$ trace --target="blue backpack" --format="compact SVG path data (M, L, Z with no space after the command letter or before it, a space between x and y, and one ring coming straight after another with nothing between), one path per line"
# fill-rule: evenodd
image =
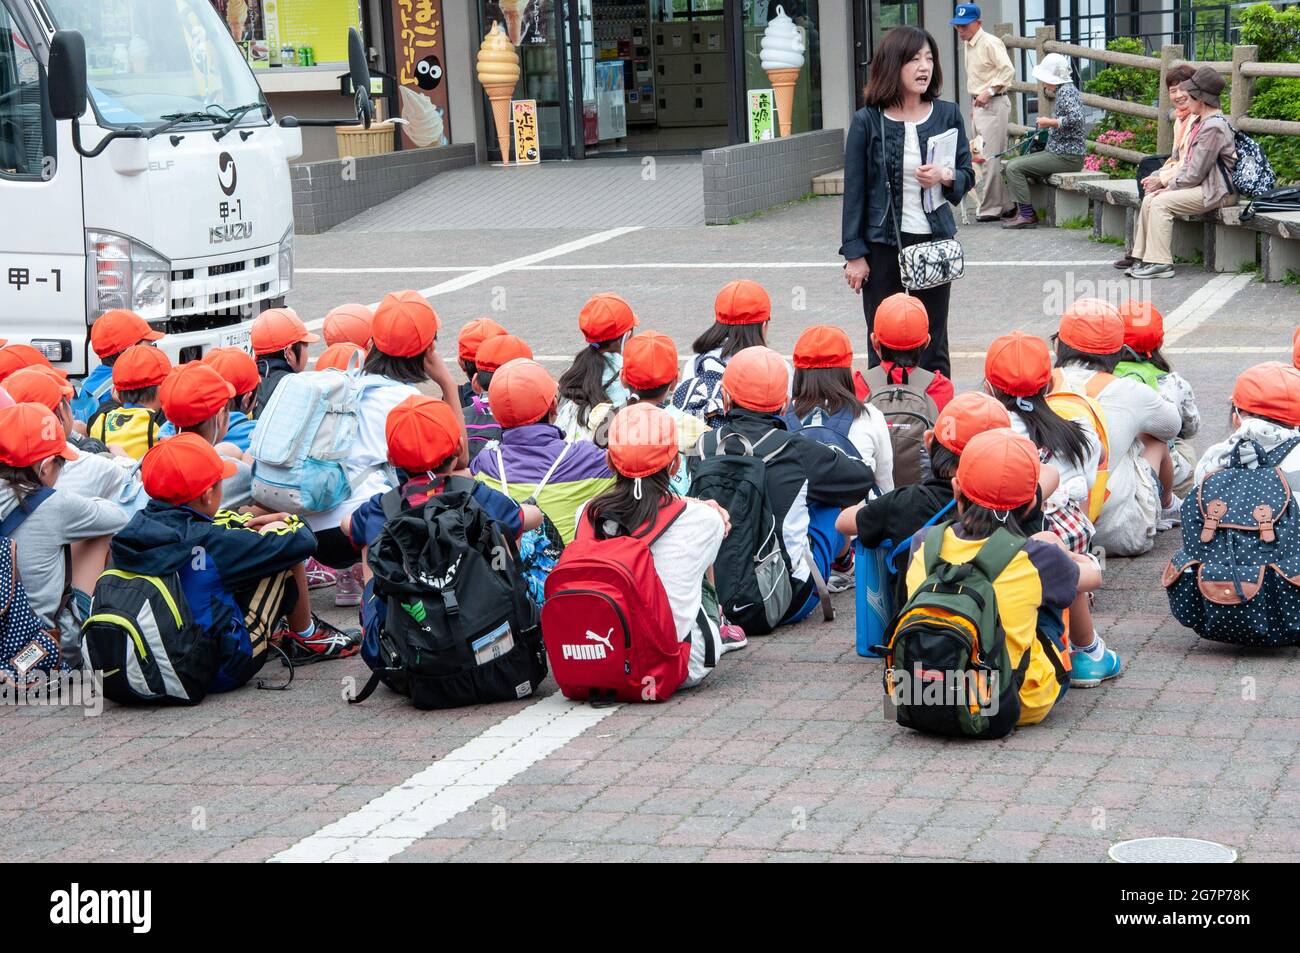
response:
M1243 442L1234 447L1227 468L1208 475L1182 507L1182 546L1166 567L1163 578L1172 613L1179 622L1208 640L1252 646L1282 646L1300 644L1300 586L1292 580L1300 580L1300 513L1280 464L1300 442L1296 436L1267 453L1253 441L1258 467L1246 467L1239 459Z
M250 493L256 502L274 512L301 514L329 511L347 500L359 483L380 466L350 477L345 465L358 435L360 417L359 404L367 390L392 384L387 378L353 372L326 371L285 374L258 419L248 449L254 460Z
M847 436L855 418L850 407L843 407L835 413L828 415L822 408L816 407L801 418L792 411L784 415L783 419L791 432L798 432L822 444L842 451L853 459L860 459L861 455L857 448Z
M16 544L11 537L18 527L55 490L45 487L27 496L0 524L0 681L16 686L22 691L41 686L70 668L63 652L59 629L47 629L31 607L17 568ZM65 547L65 592L56 615L60 615L70 595L70 551Z

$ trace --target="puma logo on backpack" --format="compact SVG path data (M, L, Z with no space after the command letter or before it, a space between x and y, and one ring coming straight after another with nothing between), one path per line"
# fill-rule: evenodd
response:
M877 408L885 418L893 453L893 479L896 487L919 484L925 479L929 469L928 457L924 443L924 433L934 427L939 410L928 390L936 375L922 368L914 368L905 372L906 382L893 384L883 367L876 365L862 376L870 391L864 402Z

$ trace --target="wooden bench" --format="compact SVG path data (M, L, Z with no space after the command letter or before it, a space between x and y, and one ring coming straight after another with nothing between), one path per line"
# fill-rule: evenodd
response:
M1257 212L1248 220L1240 221L1240 213L1244 206L1224 211L1237 215L1237 224L1239 228L1259 233L1261 275L1265 281L1280 281L1286 278L1289 272L1300 275L1300 211L1280 212Z

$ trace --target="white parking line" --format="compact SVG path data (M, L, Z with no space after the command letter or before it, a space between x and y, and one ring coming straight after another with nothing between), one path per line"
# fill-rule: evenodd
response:
M507 268L499 266L427 266L337 267L296 268L294 274L336 274L341 275L376 274L468 273L495 269L517 271L594 271L617 270L785 270L819 268L843 268L843 261L787 261L783 262L638 262L559 264L512 264ZM1081 267L1111 265L1111 260L1021 260L965 261L965 267ZM550 257L577 249L559 245L543 255ZM584 247L595 242L583 239L569 245ZM636 228L612 229L620 234Z
M1220 274L1210 279L1164 319L1165 333L1164 342L1167 346L1195 330L1224 307L1231 298L1253 281L1255 276L1251 274Z
M598 708L568 700L556 692L509 717L354 812L329 825L270 858L271 862L385 862L437 827L476 804L534 764L576 738L611 713L617 706Z

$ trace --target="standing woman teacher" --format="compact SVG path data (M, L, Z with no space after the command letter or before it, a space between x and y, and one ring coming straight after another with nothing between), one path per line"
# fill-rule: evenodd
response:
M919 27L901 26L888 30L875 53L864 97L867 105L855 114L846 143L841 255L846 259L844 274L849 287L861 294L869 335L872 330L877 306L888 296L903 291L897 258L900 238L903 246L955 236L956 227L950 203L959 203L975 182L971 155L958 105L938 99L941 83L935 39ZM919 366L950 376L947 324L951 284L944 284L914 293L927 309L931 337ZM956 163L951 169L926 162L928 139L954 128L957 133ZM945 200L926 213L922 200L923 189L939 185ZM879 356L869 348L869 366L878 365Z

